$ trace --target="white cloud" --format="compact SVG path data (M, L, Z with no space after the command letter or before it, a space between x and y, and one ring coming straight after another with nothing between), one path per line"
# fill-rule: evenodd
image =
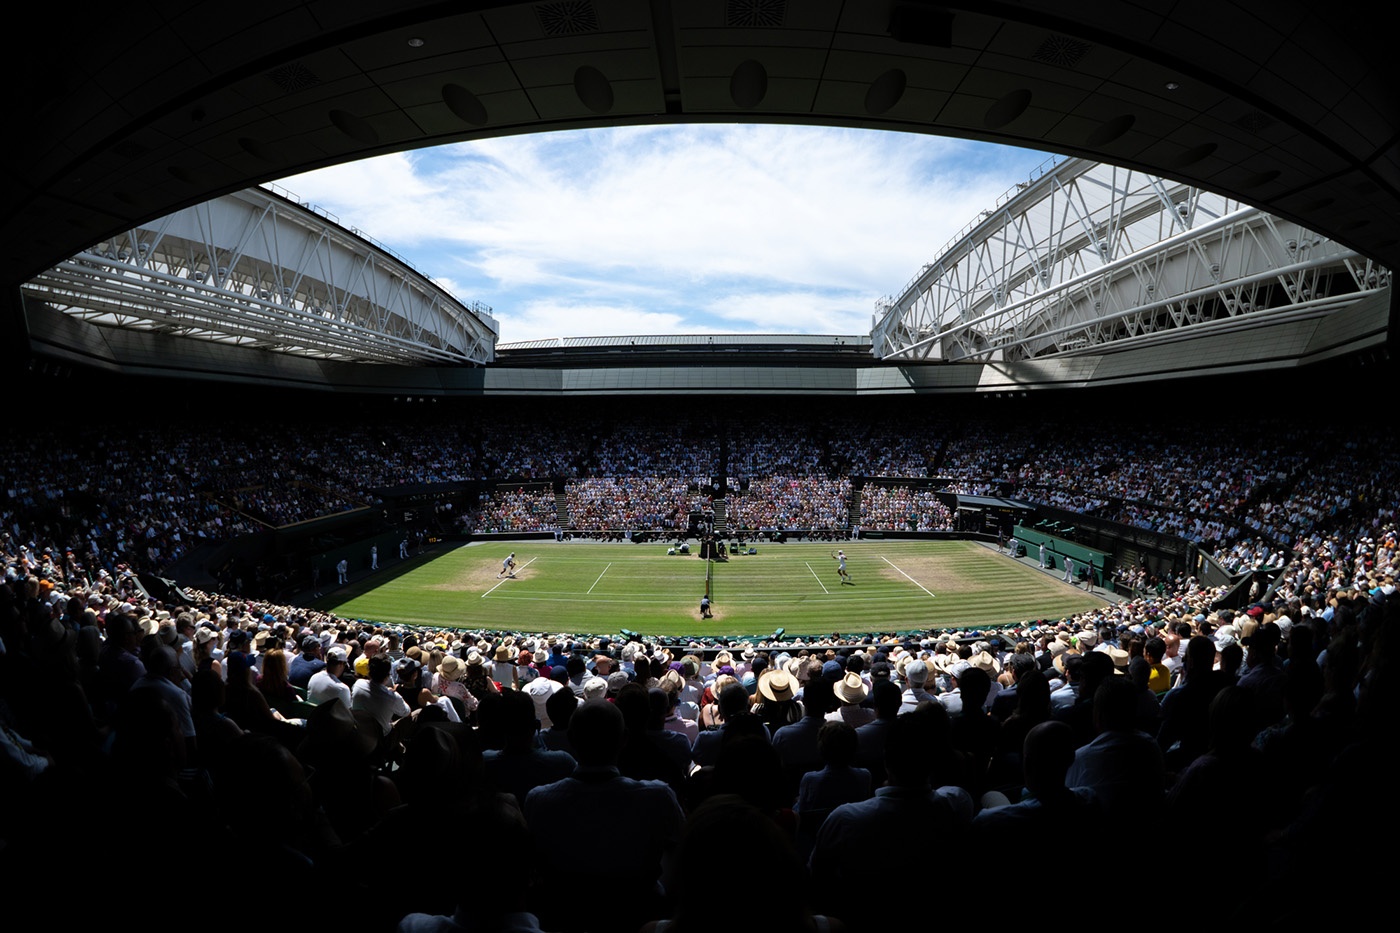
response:
M862 334L869 331L873 297L867 298L848 292L833 293L812 291L771 291L727 294L713 298L705 308L709 313L724 320L736 322L746 330L774 333Z
M590 333L693 332L715 320L737 330L865 332L874 297L896 291L962 227L1043 158L1037 154L936 137L812 127L698 125L624 128L508 137L368 160L287 179L284 185L407 256L426 273L450 276L459 297L495 305L507 340L525 339L548 319L544 308L589 307ZM561 320L570 334L582 333L578 316ZM603 320L605 308L621 315L616 322Z
M510 333L502 339L511 342L558 337L609 336L719 332L711 328L689 326L682 316L674 313L648 310L627 304L575 303L559 300L544 300L527 303L512 314Z

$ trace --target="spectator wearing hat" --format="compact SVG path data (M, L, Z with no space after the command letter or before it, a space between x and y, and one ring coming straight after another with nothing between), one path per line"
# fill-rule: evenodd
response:
M907 714L913 712L921 702L937 702L936 696L923 689L929 673L927 663L916 659L905 664L903 676L906 686L902 693L900 715Z
M490 694L496 694L500 692L496 684L486 672L484 658L478 650L472 649L467 654L464 660L466 670L462 680L465 687L478 701Z
M478 701L462 681L467 669L464 661L454 655L444 655L438 665L438 671L433 676L431 687L433 693L449 699L457 709L459 717L465 722L478 707Z
M758 681L757 690L759 699L752 710L771 732L802 719L802 707L796 698L796 680L785 670L774 668L765 671Z
M306 689L312 676L327 667L322 655L323 649L320 639L308 633L300 642L301 653L290 663L288 673L288 682L295 687Z
M515 653L511 645L503 643L496 647L493 656L494 660L491 673L492 679L499 683L503 690L511 690L518 689L519 685L518 671L515 663Z
M345 649L337 644L328 651L324 667L311 676L307 686L308 702L318 705L340 698L347 710L351 709L353 701L350 688L343 682L342 678L348 665L348 657Z
M549 674L542 673L526 684L522 691L533 700L536 716L543 728L548 729L553 725L547 709L547 702L552 695L564 686L553 676L554 668L549 667ZM543 649L538 649L532 654L538 663L542 664L548 658Z
M219 646L220 632L210 625L202 625L194 632L192 655L196 670L210 669L218 671L222 678L222 652Z
M851 671L843 674L834 685L834 693L839 706L826 715L827 720L845 722L855 730L873 721L877 714L874 708L863 705L869 694L869 689L859 673Z
M403 657L394 666L395 689L409 706L410 710L415 710L437 703L439 698L423 683L424 666L412 657Z
M581 699L584 702L598 702L607 700L608 690L608 683L606 679L594 676L590 676L584 683Z
M579 705L579 699L563 684L567 677L563 666L553 668L552 678L559 688L546 699L546 708L550 725L542 729L538 734L539 743L542 748L550 750L563 751L573 756L573 748L568 739L568 727L573 715Z
M606 695L609 700L615 700L617 695L630 681L629 677L625 671L615 670L606 678L607 686L607 691Z
M666 730L680 734L686 738L688 748L693 745L699 732L698 723L692 719L683 718L680 714L681 701L680 697L685 685L682 675L674 670L669 670L661 679L661 689L667 700L667 713L662 724Z

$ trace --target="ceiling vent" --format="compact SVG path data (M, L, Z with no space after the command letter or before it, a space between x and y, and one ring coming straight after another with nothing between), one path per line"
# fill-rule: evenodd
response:
M1057 34L1049 35L1032 56L1035 61L1067 69L1076 68L1081 60L1093 47L1090 43Z
M561 37L599 32L599 24L596 12L590 0L558 0L558 2L541 4L535 7L535 12L544 35L548 37Z
M299 61L293 61L267 72L267 76L285 93L294 93L322 84L321 79L313 72Z
M787 0L729 0L726 4L725 25L729 27L754 28L773 28L782 27L785 14Z

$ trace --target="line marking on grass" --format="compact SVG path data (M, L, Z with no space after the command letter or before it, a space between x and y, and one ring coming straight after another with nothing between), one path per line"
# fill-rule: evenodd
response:
M585 595L591 594L594 588L606 573L608 569L613 565L610 561L605 567L593 584L588 590Z
M515 574L529 566L537 557L530 559L517 570L509 576L501 580L487 591L483 593L481 598L485 598L497 588L502 585L508 580L514 578Z
M881 556L882 561L883 560L912 583L926 593L931 597L936 598L936 595L934 594L921 584L916 581L887 558Z
M804 562L804 563L822 588L825 594L829 595L829 590L824 585L815 571L808 562Z

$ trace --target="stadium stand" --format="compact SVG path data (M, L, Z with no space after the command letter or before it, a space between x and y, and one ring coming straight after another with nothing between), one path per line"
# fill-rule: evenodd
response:
M1116 159L1257 202L1363 251L1368 286L1399 262L1391 33L1345 9L1285 0L1214 5L995 5L598 2L157 5L139 2L102 8L24 8L13 34L59 41L10 43L16 121L3 269L13 293L0 340L11 402L0 452L0 870L14 923L146 930L324 924L374 930L867 930L922 923L1014 923L1024 903L1092 928L1160 914L1239 925L1333 925L1375 910L1391 873L1384 846L1400 823L1389 780L1397 741L1397 470L1386 308L1290 342L1231 335L1213 356L1168 340L1152 374L1129 365L1086 393L1073 356L1012 373L992 359L973 377L868 364L865 347L732 347L764 377L736 385L733 368L695 365L683 380L640 351L629 370L595 342L567 371L521 349L494 368L460 367L364 366L267 350L280 333L186 339L179 319L128 330L102 327L19 297L22 283L123 231L214 194L357 156L509 132L681 120L773 120L942 132ZM293 605L298 555L416 551L441 534L677 532L696 511L755 533L944 533L959 495L1024 501L1050 534L1078 527L1201 553L1212 582L1171 564L1120 563L1115 607L995 630L865 634L845 639L687 638L676 644L609 633L392 627ZM677 419L675 403L699 384L711 415ZM1269 582L1232 609L1224 602L1257 569ZM892 415L883 392L923 395ZM1174 383L1197 368L1222 375L1210 383ZM665 395L651 415L634 411L648 391ZM787 348L812 367L773 362Z

